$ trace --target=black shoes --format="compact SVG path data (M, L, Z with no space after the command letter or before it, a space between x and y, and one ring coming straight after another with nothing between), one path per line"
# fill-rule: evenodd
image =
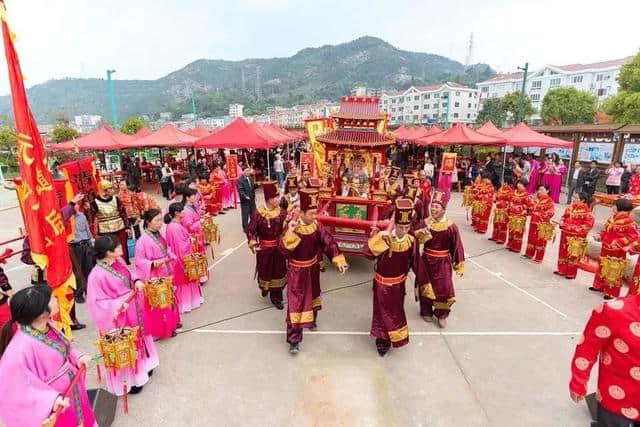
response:
M299 346L296 342L296 344L290 344L289 350L290 354L294 355L299 353Z
M85 302L86 301L84 296L83 295L79 295L75 297L75 302L79 304L84 304Z
M144 386L132 386L129 392L129 394L133 394L132 395L138 394L142 391L143 387Z
M283 302L279 301L272 301L273 305L279 310L283 310L284 307Z
M269 293L269 291L267 290L262 290L261 292L261 296L264 297L266 297Z
M86 324L76 323L70 325L71 330L74 331L81 330L86 328Z

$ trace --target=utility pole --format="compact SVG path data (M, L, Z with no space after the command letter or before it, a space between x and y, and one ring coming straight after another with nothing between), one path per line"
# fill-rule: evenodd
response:
M515 124L517 124L524 120L524 116L525 94L526 84L528 72L528 68L529 64L526 62L524 68L518 67L517 69L524 72L523 77L519 106L518 111L518 115L515 119Z
M192 90L191 99L192 113L194 118L194 122L195 122L197 118L197 114L195 100L195 94Z
M446 96L447 102L446 112L445 123L445 129L448 129L449 127L449 116L451 96L450 95L451 91L450 91L446 93L447 97Z
M106 70L107 75L108 95L110 107L112 126L115 129L119 129L119 126L117 118L115 100L114 92L113 83L111 76L117 70Z

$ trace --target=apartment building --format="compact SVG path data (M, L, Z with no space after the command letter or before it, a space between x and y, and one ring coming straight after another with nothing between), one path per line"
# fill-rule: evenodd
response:
M380 108L390 116L390 124L429 124L474 123L477 115L477 90L454 82L445 83L421 87L411 87L404 91L398 92L383 92L380 98Z

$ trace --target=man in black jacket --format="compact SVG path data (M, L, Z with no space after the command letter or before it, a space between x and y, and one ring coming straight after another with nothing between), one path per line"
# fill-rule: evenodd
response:
M248 229L249 219L256 209L255 198L255 187L251 179L251 175L252 171L250 167L246 167L243 172L243 176L238 179L237 183L241 206L242 223L243 231L246 233Z
M582 190L592 196L595 192L597 183L600 173L597 167L597 161L593 160L595 161L591 161L590 168L589 170L585 172L584 177L584 181L582 186Z

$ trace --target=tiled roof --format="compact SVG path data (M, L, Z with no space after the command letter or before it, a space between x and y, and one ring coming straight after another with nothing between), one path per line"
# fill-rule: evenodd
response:
M338 118L357 119L377 119L386 117L379 109L379 97L353 97L350 96L341 98L340 111L332 116Z
M574 72L587 70L594 69L603 69L621 66L630 61L635 57L632 56L624 58L606 61L588 64L573 64L557 66L550 66L568 72Z
M487 81L480 82L480 84L485 83L494 83L503 81L516 80L520 80L524 77L522 72L516 72L518 73L513 73L499 74L490 79L486 80Z
M393 144L395 140L390 137L380 134L375 130L364 129L356 130L339 129L317 137L317 140L321 142L338 145L348 145L374 147L377 146Z

